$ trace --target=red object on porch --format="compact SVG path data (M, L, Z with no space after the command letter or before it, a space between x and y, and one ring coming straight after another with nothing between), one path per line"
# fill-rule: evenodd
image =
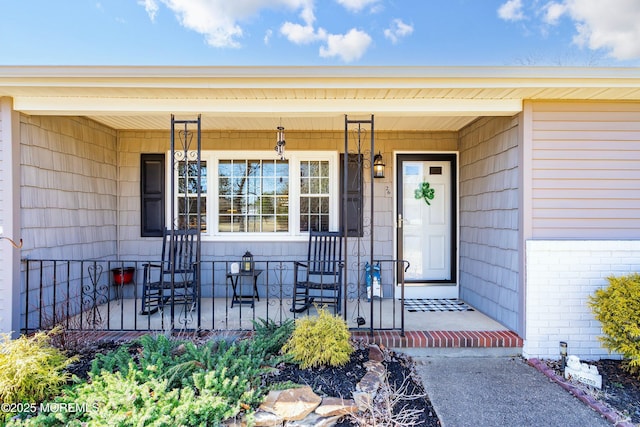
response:
M114 284L119 285L129 284L132 282L135 270L135 267L127 267L125 268L115 268L111 269Z

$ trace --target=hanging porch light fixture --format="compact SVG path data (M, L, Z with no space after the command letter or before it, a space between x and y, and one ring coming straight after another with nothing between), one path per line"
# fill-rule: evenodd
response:
M275 150L277 154L280 158L280 160L285 160L285 155L284 157L285 149L285 140L284 127L280 125L280 126L277 127L277 139L276 143Z

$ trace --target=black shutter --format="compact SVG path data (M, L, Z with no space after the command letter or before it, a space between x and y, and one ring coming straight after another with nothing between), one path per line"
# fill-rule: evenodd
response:
M159 154L141 154L141 237L162 237L165 224L165 155L161 153Z
M362 154L348 154L348 173L346 174L347 182L347 192L346 196L347 210L346 214L347 218L346 224L347 230L346 235L352 237L363 237L363 175L362 170L363 158ZM344 169L344 154L341 154L340 159L340 229L345 230L344 212L343 205L346 199L343 197L345 176Z

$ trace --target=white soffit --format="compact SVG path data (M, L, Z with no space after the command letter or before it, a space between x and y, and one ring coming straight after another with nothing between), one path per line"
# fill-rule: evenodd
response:
M512 115L522 110L522 102L518 99L483 100L479 99L293 99L289 98L273 99L181 99L165 99L65 97L19 97L14 100L14 109L31 114L60 114L64 115L81 113L97 115L170 112L181 113L209 113L229 115L262 115L266 112L277 114L301 114L310 115L343 112L355 114L382 113L393 115L405 115L409 114L446 116L452 114L468 116L473 115Z
M202 118L202 129L232 130L236 129L253 130L265 130L274 129L278 125L282 124L287 130L332 131L344 130L345 119L343 114L338 114L331 116L315 116L311 117L291 116L254 117L238 116L212 116L204 114ZM396 131L455 131L461 129L478 117L474 116L422 116L418 117L402 116L375 115L375 126L377 130ZM142 130L146 129L161 130L169 130L170 114L160 115L132 116L89 116L87 117L115 129L130 130ZM350 115L349 119L369 119L370 115ZM180 119L193 119L194 115L179 114L175 116Z
M13 98L14 110L33 115L69 115L86 116L116 129L167 129L170 114L191 116L202 114L204 129L271 129L275 119L289 119L299 129L343 129L345 115L375 115L377 130L457 130L480 116L511 116L521 111L523 100L640 100L640 73L638 69L614 68L432 67L34 67L0 66L0 95Z

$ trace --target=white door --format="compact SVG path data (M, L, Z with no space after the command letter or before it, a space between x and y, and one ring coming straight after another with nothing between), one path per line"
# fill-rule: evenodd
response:
M398 238L398 258L409 262L409 267L404 274L405 284L405 297L410 298L457 298L456 273L456 257L455 244L456 240L455 191L455 155L440 154L398 155Z

